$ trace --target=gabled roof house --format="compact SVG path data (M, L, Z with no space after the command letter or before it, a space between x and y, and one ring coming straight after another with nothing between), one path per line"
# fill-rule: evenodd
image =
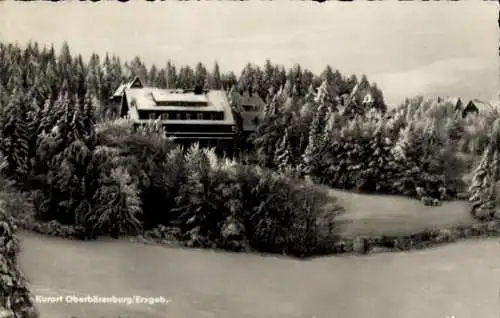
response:
M259 123L262 119L265 106L265 102L259 95L255 93L251 94L247 91L240 93L232 89L229 93L232 106L242 117L242 127L243 131L248 133L256 131Z
M499 108L494 105L490 103L485 102L478 99L473 99L466 105L462 111L462 117L466 117L471 115L475 115L488 116L495 115L499 113Z

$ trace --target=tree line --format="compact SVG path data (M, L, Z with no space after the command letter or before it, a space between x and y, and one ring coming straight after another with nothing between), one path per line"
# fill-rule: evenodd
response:
M237 76L233 71L222 73L217 62L210 68L199 62L193 67L186 65L178 66L170 59L162 66L152 65L148 67L139 57L123 62L118 56L107 53L103 57L94 52L87 61L79 54L72 54L68 43L63 43L59 52L56 52L54 46L42 46L35 42L30 42L24 47L8 43L0 43L0 71L2 75L0 82L0 102L5 105L13 89L23 90L25 101L30 102L35 97L39 103L44 103L46 99L55 100L62 91L66 92L71 96L77 95L81 100L88 93L95 97L101 103L105 104L108 98L121 83L137 76L147 85L162 88L188 88L201 87L209 89L235 89L241 92L246 91L257 94L264 99L269 98L281 88L288 85L292 94L296 97L305 97L310 87L317 87L324 81L328 81L328 89L333 97L350 93L356 85L368 83L367 77L362 75L360 79L355 75L345 76L328 65L321 74L316 74L298 64L286 70L284 66L275 64L268 60L261 66L249 62ZM373 96L377 108L382 109L386 108L382 92L374 83L369 83L367 88Z

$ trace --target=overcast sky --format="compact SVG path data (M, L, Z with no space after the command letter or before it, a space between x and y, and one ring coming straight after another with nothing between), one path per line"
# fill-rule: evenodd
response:
M133 0L125 4L117 1L85 2L0 2L0 40L22 44L34 39L43 45L53 43L58 48L63 41L68 42L73 53L82 53L86 58L94 51L100 54L112 52L127 60L137 55L145 62L163 66L168 58L179 64L193 64L202 60L210 69L216 59L223 69L239 72L248 61L262 65L267 57L276 63L288 66L298 63L318 73L328 64L346 74L365 74L383 90L387 101L391 104L399 103L404 97L420 94L460 96L466 99L477 97L488 100L498 93L499 80L498 47L499 39L497 1L423 2L402 3L393 1L340 3L335 1L323 3L281 1L269 2L254 1L246 2L151 2Z

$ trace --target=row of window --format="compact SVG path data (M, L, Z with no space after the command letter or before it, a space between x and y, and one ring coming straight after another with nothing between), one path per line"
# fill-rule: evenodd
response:
M149 112L147 115L148 119L153 120L159 119L164 120L223 120L224 118L223 113L217 113L199 112L195 113L185 112L165 112L159 113Z
M208 106L208 103L206 102L186 102L178 101L180 102L174 101L156 101L156 105L159 106L170 106L189 107L204 107Z

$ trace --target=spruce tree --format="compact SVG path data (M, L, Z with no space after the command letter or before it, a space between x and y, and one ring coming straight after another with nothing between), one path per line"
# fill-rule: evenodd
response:
M77 95L80 100L82 99L87 89L86 84L86 80L87 72L85 64L81 55L78 55L76 59L74 60L73 73L74 88L72 93ZM107 92L103 94L103 98L110 98Z
M84 126L84 122L83 120L84 116L82 113L83 108L79 103L77 98L75 98L75 101L73 105L73 114L70 125L71 127L70 134L71 132L72 139L76 140L77 139L82 140L86 133Z
M176 68L172 63L171 61L168 61L166 67L166 87L170 89L176 88L177 87L176 84L178 80L177 77L177 72Z
M92 202L94 209L89 211L86 215L82 214L82 222L87 229L98 234L103 233L109 233L112 237L116 238L121 235L135 234L139 233L142 227L140 220L142 213L142 204L137 183L131 178L130 174L124 167L114 167L109 171L107 169L101 172L101 178L99 187L92 197ZM107 162L113 158L106 158Z
M472 206L471 214L475 217L479 217L485 209L489 207L493 198L491 196L491 190L494 180L491 171L493 160L496 157L496 153L486 149L479 164L475 170L471 185L469 188L469 201L471 202Z
M282 138L278 142L274 158L275 164L279 171L284 171L289 168L293 166L293 150L291 149L289 137L289 130L285 128L285 132Z
M181 185L176 200L177 207L173 212L177 214L177 225L185 236L184 239L195 245L202 244L204 238L209 235L211 230L215 228L215 224L211 224L210 219L215 210L207 196L210 192L210 163L206 154L197 144L193 144L188 150L185 156L185 161L186 169L191 172L186 176L186 180Z
M257 134L254 143L254 147L256 148L257 154L260 164L267 167L274 167L274 156L276 144L281 137L279 127L280 123L279 122L281 108L279 95L276 94L270 103L265 106L263 121L259 124Z
M489 144L483 153L481 161L475 170L471 184L469 188L469 201L471 202L472 206L471 214L476 217L481 218L494 216L496 208L496 185L498 181L498 164L500 144L500 119L497 119L494 124L493 130Z
M86 94L84 101L80 109L82 124L82 134L86 142L89 146L95 141L95 137L96 111L96 98L90 94Z
M217 90L222 89L222 82L221 77L219 64L216 62L215 61L214 66L211 76L211 88Z
M22 179L27 176L29 165L29 148L30 142L28 126L27 126L25 109L22 103L21 95L16 88L10 98L9 104L7 106L2 112L0 127L0 150L4 155L7 162L7 166L6 170L7 174L18 179Z
M364 162L364 179L365 183L362 190L388 193L392 192L393 181L397 178L397 166L395 165L393 157L391 153L392 146L392 142L386 131L386 124L381 115L379 119L375 124L374 131L372 137L368 139L368 148L366 152L368 156Z
M50 99L46 99L44 104L41 110L41 115L40 124L37 133L37 135L43 132L49 132L55 124L56 119L55 114L53 111L53 104Z
M205 89L208 78L208 72L206 68L203 63L199 62L196 65L194 74L194 78L195 84L194 82L194 87L203 88Z
M150 69L149 72L148 77L149 81L147 84L148 86L159 87L158 78L158 70L156 66L156 65L153 64Z
M108 53L106 53L103 63L102 68L103 74L102 91L101 89L102 94L101 98L104 100L108 98L113 94L113 90L115 90L116 89L114 81L113 66L110 58Z
M74 108L71 107L71 103L68 92L61 94L54 104L54 110L56 118L56 125L61 137L64 142L65 143L60 146L64 148L70 144L74 139L74 137L71 133L72 129L71 127L71 123L73 116Z
M103 84L104 80L103 79L104 75L101 67L100 60L99 56L95 53L91 55L90 60L88 64L88 69L86 81L87 91L88 91L95 96L99 96L99 97L103 96Z
M322 142L327 120L327 114L329 110L326 103L328 99L327 82L323 81L313 101L320 104L319 105L314 114L309 133L307 146L302 156L302 161L299 167L300 171L305 174L315 174L317 171L321 153L323 146Z
M30 108L27 115L27 125L29 140L29 152L28 157L30 161L30 167L32 170L35 166L36 150L38 146L37 144L38 136L41 124L42 118L42 108L38 104L37 100L35 98L31 104Z
M299 167L299 169L303 174L308 175L315 172L314 165L315 165L315 161L318 150L316 135L309 135L309 138L307 146L303 154L302 155L302 161Z

